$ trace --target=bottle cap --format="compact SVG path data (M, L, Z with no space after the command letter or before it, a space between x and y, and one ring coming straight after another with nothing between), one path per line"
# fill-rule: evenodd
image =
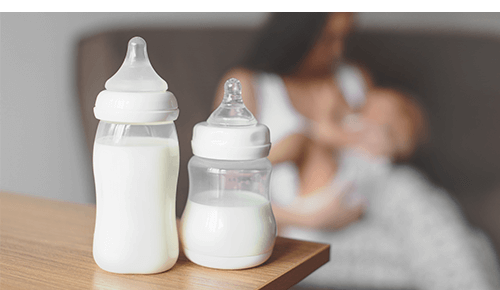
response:
M153 68L148 58L146 42L142 37L134 37L129 42L126 56L124 61L119 69L105 84L106 89L100 92L97 98L94 110L95 118L105 121L123 123L149 123L173 121L177 119L179 112L176 98L171 92L167 91L168 87L167 83L156 72Z
M243 102L241 95L241 84L239 80L232 78L226 81L224 88L224 97L221 104L210 116L207 121L196 124L193 130L192 144L193 154L200 157L212 159L227 160L249 160L267 157L271 147L269 130L264 124L259 124L252 114L246 107Z

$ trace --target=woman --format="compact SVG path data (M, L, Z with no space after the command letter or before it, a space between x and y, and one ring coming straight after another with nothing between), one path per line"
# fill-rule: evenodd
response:
M242 66L229 71L223 78L235 77L241 81L243 89L242 95L246 105L259 121L270 127L273 146L269 158L276 166L273 172L273 183L281 185L280 192L287 192L291 195L273 194L274 199L282 204L286 204L297 195L308 195L328 185L336 171L335 159L331 158L333 151L331 146L322 146L301 134L311 125L311 121L320 121L331 117L327 111L318 114L317 108L323 106L326 101L335 121L317 131L328 130L329 134L316 134L321 137L326 136L330 139L324 141L339 148L355 142L358 134L342 130L338 123L342 115L347 115L348 107L340 92L340 88L336 83L332 64L340 63L345 39L352 28L352 13L339 14L332 18L330 14L284 13L274 15L256 42L255 46ZM332 202L330 212L337 216L328 217L320 213L309 215L303 226L323 227L325 222L334 222L331 226L340 228L359 218L365 206L364 202L344 204L344 200L340 198ZM366 73L357 68L358 76L367 87L371 86L371 81ZM215 103L220 103L223 88L221 82ZM276 212L278 223L287 222ZM259 97L273 94L273 98ZM301 179L297 184L297 174ZM304 147L308 148L305 153Z
M349 13L286 13L273 15L256 40L256 44L242 65L229 71L222 79L221 84L230 77L238 78L242 82L244 102L257 119L270 128L273 146L269 158L274 165L271 187L274 204L273 209L280 228L290 237L314 240L331 244L331 261L306 279L307 283L323 287L413 288L422 289L492 289L477 257L475 243L457 207L443 191L434 187L412 168L394 166L391 161L404 159L410 156L424 135L424 119L421 110L407 95L394 90L375 88L368 73L360 67L343 63L342 57L345 40L352 29L353 15ZM221 86L214 103L218 105L223 95Z

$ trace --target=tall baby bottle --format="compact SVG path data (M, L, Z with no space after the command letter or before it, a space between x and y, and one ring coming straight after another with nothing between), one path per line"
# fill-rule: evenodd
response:
M129 41L126 57L120 69L105 83L105 89L98 95L94 110L96 118L100 120L94 145L93 163L96 191L96 219L93 246L93 257L99 267L110 272L144 274L163 272L171 268L177 261L179 250L175 211L175 202L179 163L179 149L175 126L173 121L177 119L179 112L175 96L167 91L168 85L153 69L148 58L145 39L134 37Z
M272 253L277 231L276 223L271 208L269 193L269 184L272 165L267 158L271 146L269 130L266 126L259 124L243 103L241 95L241 84L237 79L231 78L225 84L225 91L222 103L211 115L207 121L199 123L194 127L192 140L193 156L188 163L189 183L189 194L187 203L181 219L181 240L184 252L188 259L197 264L208 267L222 269L241 269L257 266L266 261Z

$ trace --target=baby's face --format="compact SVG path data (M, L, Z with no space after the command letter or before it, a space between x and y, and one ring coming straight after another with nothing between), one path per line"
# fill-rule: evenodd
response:
M385 143L387 154L392 157L396 157L407 156L412 152L415 145L414 141L411 121L411 117L405 112L405 103L401 99L391 98L380 98L375 96L374 98L367 97L368 100L362 111L362 119L367 130L370 130L382 132Z
M368 97L367 102L363 109L361 113L365 121L370 123L376 126L389 126L393 130L391 125L395 123L398 119L401 110L401 106L395 102L390 99L386 98L378 98L376 99Z

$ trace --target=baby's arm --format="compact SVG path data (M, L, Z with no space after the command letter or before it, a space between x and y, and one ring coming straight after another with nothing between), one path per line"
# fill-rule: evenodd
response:
M332 230L337 230L355 221L361 217L366 208L367 204L361 200L353 201L348 196L351 192L353 184L345 183L336 187L326 187L313 194L296 197L294 201L289 205L282 207L273 205L273 212L278 223L278 227L287 226L297 226L311 229Z

